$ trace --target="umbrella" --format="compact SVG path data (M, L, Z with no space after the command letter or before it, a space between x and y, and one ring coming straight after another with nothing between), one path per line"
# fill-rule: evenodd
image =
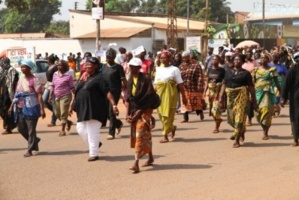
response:
M241 42L234 48L242 48L254 46L259 46L259 43L256 42L251 40L246 40Z

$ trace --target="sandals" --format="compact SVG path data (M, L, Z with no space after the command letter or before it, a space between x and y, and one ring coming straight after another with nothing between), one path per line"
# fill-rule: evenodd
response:
M269 136L265 136L261 139L264 140L269 140L270 139Z
M26 152L24 155L24 157L31 157L33 154L30 152Z
M143 167L152 166L154 162L154 160L149 160L145 162L142 166Z
M66 134L66 132L64 131L60 131L59 133L59 137L65 136Z
M189 120L184 120L179 123L187 123L188 121Z
M47 123L47 127L53 127L57 125L53 123L49 123L48 125Z
M233 146L233 148L237 148L241 147L241 145L237 143L234 143Z
M219 132L220 131L215 129L213 132L214 134L219 133Z
M160 139L160 143L168 143L170 141L166 139L162 139L161 141Z
M129 168L129 169L133 171L133 174L136 174L140 172L140 171L139 167L133 166Z

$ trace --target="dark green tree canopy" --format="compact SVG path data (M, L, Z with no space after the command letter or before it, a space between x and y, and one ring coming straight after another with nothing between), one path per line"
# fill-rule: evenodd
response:
M22 0L18 1L10 0L6 0L5 3L7 7L6 11L4 20L2 21L4 25L2 29L6 33L12 33L35 32L44 32L48 27L51 23L53 15L60 13L61 1L57 0Z

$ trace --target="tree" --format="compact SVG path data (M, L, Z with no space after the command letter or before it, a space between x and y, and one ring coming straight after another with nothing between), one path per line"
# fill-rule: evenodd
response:
M50 24L52 20L53 15L59 13L61 5L61 1L57 0L21 0L26 4L20 7L15 3L9 3L14 1L5 1L9 11L5 21L4 23L5 25L4 33L31 32L44 32ZM43 5L39 6L36 5Z
M142 13L163 14L167 14L167 8L168 0L139 0L141 1L135 0L106 0L105 5L105 11L120 12L133 12ZM227 15L229 16L229 22L233 22L233 14L229 6L231 4L225 0L209 0L209 13L208 20L213 22L226 23ZM194 19L205 20L205 8L206 0L190 0L190 5L189 10L190 14L190 18ZM187 0L176 0L177 16L179 17L187 17ZM86 9L91 10L91 0L86 0Z
M70 30L69 25L69 21L65 21L61 20L59 21L57 21L51 22L50 26L47 27L45 31L45 32L50 33L56 33L65 35L69 35Z

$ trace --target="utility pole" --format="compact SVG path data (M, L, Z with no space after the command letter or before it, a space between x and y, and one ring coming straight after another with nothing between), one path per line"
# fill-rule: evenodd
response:
M203 45L204 43L203 47L204 46L203 48L203 52L205 56L207 55L208 39L208 30L207 32L208 26L208 16L209 12L208 14L209 4L209 0L206 0L205 15L205 27L204 32Z
M166 36L167 34L167 44L171 47L176 48L178 47L177 38L177 26L176 9L176 0L168 0L168 10L167 8L168 16L168 22Z
M78 2L74 2L74 9L77 10Z
M190 11L190 0L187 0L187 36L189 36L189 25Z
M262 15L263 29L263 46L265 49L265 0L262 0Z

